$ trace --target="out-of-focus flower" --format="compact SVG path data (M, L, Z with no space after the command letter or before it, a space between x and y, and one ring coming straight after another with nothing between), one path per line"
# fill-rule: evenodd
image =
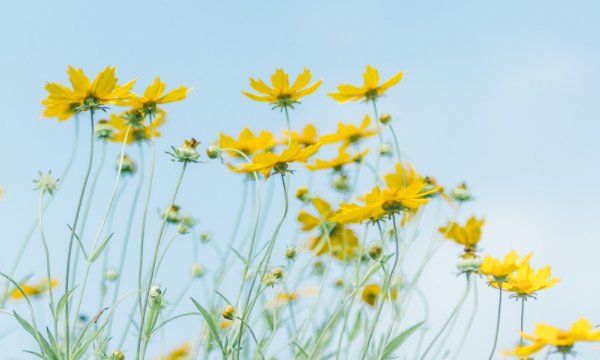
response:
M191 269L192 277L195 278L200 278L204 275L205 271L203 266L202 265L197 263L193 263Z
M217 145L222 149L233 149L241 152L250 157L256 154L271 150L278 143L275 137L270 131L262 131L256 136L249 128L245 128L240 133L238 139L236 139L231 136L221 133L219 137ZM225 150L228 155L234 157L242 157L237 151Z
M456 222L452 221L440 228L438 230L445 238L463 246L465 253L473 253L477 251L477 247L481 239L481 230L484 223L484 219L478 219L473 216L468 219L464 225L461 225Z
M108 281L114 281L118 279L119 278L119 274L115 269L109 268L111 269L107 269L104 273L104 279Z
M326 160L316 159L313 164L307 164L306 167L310 170L314 170L333 169L336 171L341 171L343 166L352 163L356 163L361 162L368 153L368 149L366 149L361 152L352 155L347 152L347 145L344 145L339 148L337 157L330 160Z
M192 354L192 349L191 344L187 342L174 349L165 356L159 358L159 360L189 360Z
M122 143L131 144L135 142L147 141L153 138L157 138L162 135L158 128L162 127L166 122L166 116L164 112L160 111L156 113L156 117L147 126L140 123L136 126L128 125L127 112L119 115L111 114L109 124L114 128L114 132L110 140L116 143ZM127 140L124 139L127 134ZM129 133L127 130L129 127Z
M123 174L127 174L131 175L135 173L137 169L137 165L134 159L129 156L126 154L124 154L123 158L121 171ZM117 161L116 167L118 171L119 165Z
M146 88L142 96L133 95L127 103L134 108L142 110L146 115L154 116L159 110L159 105L181 101L185 99L189 91L187 87L183 85L175 89L165 93L166 87L166 83L162 82L158 75L154 80L154 82Z
M111 353L110 360L125 360L125 356L123 352L119 350L115 350Z
M23 292L18 289L13 290L10 297L13 300L19 300L24 298L24 293L29 297L38 297L48 292L50 288L55 288L58 284L58 279L52 279L49 284L47 279L43 279L36 283L30 284L21 284L20 286Z
M556 351L564 355L573 353L573 348L576 343L583 342L600 342L600 330L594 330L593 326L586 318L580 318L567 330L560 329L556 327L542 323L536 325L535 332L532 334L522 333L523 339L531 342L531 344L518 346L512 350L503 353L507 356L529 356L537 353L547 347L554 347Z
M305 69L296 79L294 83L290 86L289 75L279 68L271 76L271 86L267 85L263 80L250 78L250 87L259 94L243 91L242 93L251 99L256 101L269 103L276 108L283 108L287 107L292 108L304 97L311 94L317 90L323 81L319 80L309 86L312 75L309 69Z
M333 213L331 205L324 200L318 197L312 197L311 203L317 212L317 216L302 210L298 215L297 220L302 224L301 230L305 232L311 232L316 229L319 233L308 240L308 248L319 256L329 253L341 261L351 258L356 255L359 245L359 240L355 233L344 225L336 222L327 220Z
M532 254L529 254L520 259L518 252L513 250L506 255L502 260L488 255L484 257L480 269L480 273L493 279L490 283L494 286L494 283L504 283L508 278L508 276L515 272L522 266L529 262Z
M173 204L169 206L161 213L161 218L166 219L167 222L173 224L179 223L181 221L180 212L180 207L177 205Z
M186 139L181 146L176 148L172 146L172 152L167 153L172 156L174 161L185 163L193 162L194 163L198 162L198 159L200 156L196 149L199 143L194 137L190 139Z
M472 196L468 188L466 183L462 183L459 185L450 192L450 197L454 200L458 202L464 202L472 200Z
M252 158L252 162L250 163L241 164L237 166L229 165L233 172L244 173L260 172L266 180L273 173L280 173L282 174L288 171L289 163L295 162L304 163L308 161L308 158L315 154L319 149L320 145L314 145L304 148L301 145L293 144L279 154L269 152L258 154Z
M43 194L47 193L54 196L54 193L58 188L59 179L51 177L51 171L48 171L47 175L39 171L39 175L38 179L34 180L35 185L34 190L40 190Z
M375 306L377 303L381 294L382 290L381 286L377 284L369 284L364 287L362 293L361 297L362 301L366 303L371 306ZM398 295L397 289L389 289L387 297L386 295L386 300L396 300Z
M303 187L300 187L296 190L295 197L301 201L306 202L309 200L310 200L310 194L309 189L305 186L301 186Z
M111 139L114 131L114 129L110 124L108 120L103 119L98 121L95 128L95 135L97 139L103 140L107 141Z
M319 141L317 130L315 126L310 123L303 128L302 132L299 133L293 130L292 129L291 136L292 143L296 143L300 144L304 146L309 146L317 144ZM287 145L288 143L288 131L284 129L284 141L282 141L282 144Z
M403 76L403 72L399 72L397 73L389 79L380 84L379 74L377 69L367 65L365 72L363 74L363 86L358 86L347 84L341 84L337 86L337 91L328 95L338 102L341 103L346 103L352 101L375 101L385 93L390 88L400 82Z
M288 292L281 292L279 293L267 303L266 308L270 309L277 308L281 307L307 297L315 296L319 291L317 287L310 287L298 291Z
M236 311L234 307L230 305L229 305L227 306L226 306L222 313L223 318L227 319L228 320L233 320L235 316Z
M344 144L353 144L358 142L363 139L377 135L377 130L371 127L371 118L367 114L359 126L352 124L337 123L339 124L335 133L324 135L320 138L320 142L324 144L330 144L340 142Z
M107 67L97 75L93 82L84 74L83 70L69 66L67 71L71 85L71 88L55 82L47 82L45 88L48 93L47 97L41 102L44 107L43 116L47 118L55 117L60 121L69 120L75 113L91 110L93 111L103 109L109 105L126 105L133 95L130 93L135 81L131 81L122 86L118 84L118 80L115 75L115 67Z

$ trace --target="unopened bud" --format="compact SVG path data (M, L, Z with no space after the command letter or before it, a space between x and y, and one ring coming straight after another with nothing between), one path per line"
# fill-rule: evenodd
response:
M451 198L459 202L465 202L471 200L472 200L472 196L468 188L466 183L462 183L452 190L450 194Z
M118 279L119 275L119 274L116 270L111 268L112 269L107 269L104 274L104 278L108 281L114 281Z
M392 116L386 112L379 117L380 124L381 123L385 125L389 124L392 120Z
M378 260L382 255L383 251L381 246L377 244L373 244L369 249L369 254L370 258L374 260Z
M191 269L192 277L195 278L199 278L203 276L205 272L203 266L197 263L193 263Z
M135 173L137 169L137 165L135 161L131 157L126 154L124 154L122 163L121 172L123 174L133 174ZM118 169L119 164L117 161L117 165L116 166L118 171Z
M300 201L306 202L310 200L310 196L308 188L304 186L303 186L299 188L298 188L295 195L297 199L302 200Z
M341 192L347 192L349 189L349 181L348 176L344 174L340 174L335 176L332 182L333 187L337 190Z
M125 356L123 352L119 350L114 350L111 354L110 360L125 360Z
M228 320L233 320L235 316L235 309L233 306L229 305L223 310L222 314L223 318L224 318Z
M292 260L294 260L296 256L296 249L293 247L289 247L288 249L287 247L286 253L285 255L287 259Z

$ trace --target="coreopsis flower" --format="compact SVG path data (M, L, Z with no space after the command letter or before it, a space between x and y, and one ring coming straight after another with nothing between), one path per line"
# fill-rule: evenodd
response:
M36 283L30 284L21 284L20 286L23 292L18 289L13 290L10 297L13 300L18 300L23 299L26 295L29 297L38 297L48 292L51 288L55 288L58 284L58 279L52 279L49 283L47 279L43 279Z
M119 350L115 350L111 353L110 360L125 360L125 356L123 352Z
M259 153L271 150L273 148L278 144L276 138L270 131L262 131L256 136L249 128L245 128L240 133L238 139L236 139L228 135L221 133L218 140L217 145L222 149L233 149L241 152L248 156L252 156ZM242 157L237 151L225 150L227 154L233 157Z
M115 67L107 67L97 75L93 82L84 74L83 70L69 66L67 71L69 78L71 88L55 82L47 82L45 88L48 93L47 97L41 102L44 107L43 116L47 118L55 117L60 121L67 120L77 113L90 110L93 111L103 109L110 105L116 105L121 106L126 105L133 95L130 92L135 82L134 80L130 81L123 85L118 85L118 80L115 75Z
M43 194L47 193L53 195L58 188L59 179L51 177L51 171L48 171L47 175L39 171L39 175L38 179L34 180L35 185L34 190L40 190Z
M304 148L298 144L291 144L288 148L277 154L270 152L261 153L254 156L251 163L241 164L237 166L229 165L233 172L244 173L260 172L266 180L271 174L276 173L282 174L289 171L289 164L295 162L302 163L306 163L310 157L316 153L319 150L320 144L314 145Z
M509 276L531 260L530 259L533 254L529 254L520 259L518 252L513 250L506 255L503 259L495 258L488 255L484 257L480 269L480 273L491 278L490 284L494 286L500 286L499 283L505 283ZM493 284L498 283L498 285Z
M127 112L119 115L111 114L109 124L115 130L111 137L110 141L117 143L123 143L130 144L137 142L147 141L161 136L162 135L158 128L162 127L166 122L166 115L163 111L158 111L155 118L147 126L140 122L135 126L130 124L127 119L128 117ZM125 139L126 133L127 135L127 139Z
M538 291L550 288L559 282L559 279L552 277L551 268L550 266L546 266L536 271L536 270L531 267L529 263L525 263L513 273L509 275L506 282L502 286L503 290L514 293L515 296L519 298L524 298L533 297Z
M339 210L329 220L344 223L359 223L367 220L372 221L376 221L386 216L390 216L397 213L415 214L422 205L427 204L431 195L437 191L437 189L426 190L427 185L422 179L418 179L411 183L401 188L385 188L382 190L378 185L362 199L363 204L359 205L354 203L342 203Z
M542 323L536 325L535 332L532 334L522 333L523 339L531 342L531 344L521 345L511 350L504 352L505 356L528 356L533 355L548 347L553 347L555 351L566 356L566 354L572 354L574 345L580 342L600 342L600 330L595 330L592 324L586 318L579 318L567 331L553 326Z
M316 127L311 124L307 124L302 130L302 132L297 132L293 130L291 132L291 139L292 143L296 143L300 144L304 146L316 145L318 141L319 143L319 138ZM284 129L284 139L281 143L285 145L288 143L289 136L288 135L288 131Z
M252 100L269 103L276 108L293 108L295 104L299 103L302 98L315 92L323 82L319 80L314 83L309 85L312 76L310 70L306 68L296 79L290 87L289 75L279 68L271 76L271 86L267 85L263 80L250 78L250 87L259 94L243 91L241 92Z
M191 344L187 342L174 349L165 356L161 357L160 360L189 360L192 354L192 349Z
M375 101L384 94L387 90L400 82L403 76L403 72L399 72L397 73L389 79L380 84L379 74L377 69L367 65L365 72L363 74L363 86L358 86L347 84L341 84L337 86L337 92L327 94L339 103L346 103L352 101Z
M310 170L317 171L315 170L333 169L338 172L342 170L343 166L348 164L361 162L368 153L368 149L366 149L353 155L349 154L347 151L347 145L343 145L338 149L338 153L337 157L327 160L316 159L314 163L305 165Z
M445 238L463 246L465 254L471 254L477 252L477 247L481 239L481 231L484 221L473 216L468 219L464 225L461 225L456 222L452 221L440 228L438 230Z
M363 139L377 135L377 130L371 127L371 118L367 114L359 126L351 124L338 123L337 131L334 133L322 136L320 142L324 144L330 144L340 142L344 144L353 144L358 142Z
M177 147L172 146L172 152L166 152L172 156L172 160L184 163L191 163L189 162L197 163L200 156L196 149L200 143L194 138L186 139L181 146Z
M440 195L447 200L447 197L442 186L440 186L434 178L430 176L422 176L416 171L412 165L408 164L395 163L395 171L384 175L384 180L387 188L398 189L408 186L417 180L425 182L425 191L432 191L429 197Z
M182 85L176 89L166 92L166 83L162 82L158 75L154 80L154 82L146 88L142 96L138 96L136 95L132 96L128 102L129 105L136 109L140 109L147 115L153 116L160 110L159 105L181 101L185 99L189 91L187 87Z
M361 296L362 301L371 306L375 306L377 303L381 294L382 290L381 286L377 284L369 284L364 287ZM386 296L386 300L396 300L398 296L398 292L397 289L388 289L388 295Z
M233 320L235 316L236 312L235 308L233 306L229 305L227 305L223 311L222 314L223 318L227 319L228 320Z
M165 219L168 223L175 224L179 223L181 220L180 212L180 208L178 205L172 204L167 207L161 214L161 218Z
M284 292L280 292L275 296L266 304L266 308L269 309L279 308L307 297L315 296L319 291L317 287L310 287L298 291Z
M297 219L301 224L301 231L310 232L318 229L318 235L311 237L308 242L308 248L319 256L328 253L340 260L346 260L355 256L359 246L359 242L358 238L354 232L343 224L327 220L333 213L331 205L324 200L318 197L312 197L311 203L317 212L316 216L303 210L298 215Z
M311 197L309 189L305 186L301 186L296 190L295 197L299 200L303 202L305 202L309 201Z

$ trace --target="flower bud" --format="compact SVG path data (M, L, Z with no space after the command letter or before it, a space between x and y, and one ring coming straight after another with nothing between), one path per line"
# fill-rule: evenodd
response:
M388 157L392 156L393 152L391 145L384 143L385 144L381 144L378 149L380 155L383 156Z
M196 222L192 217L188 216L185 216L181 217L180 222L177 228L178 233L182 235L188 234L191 227L192 229L194 225L195 227Z
M197 263L193 263L191 269L192 277L195 278L201 278L204 274L205 272L203 266Z
M345 283L343 279L340 278L335 281L335 287L337 288L341 288L343 287Z
M343 174L340 174L335 176L332 182L333 187L337 190L341 192L347 192L349 189L349 180L347 175Z
M451 198L459 202L465 202L471 200L472 200L472 196L470 193L466 183L462 183L452 190L450 194Z
M200 238L201 242L206 243L210 241L212 237L210 233L208 232L204 232L200 234Z
M316 275L321 276L324 272L324 266L322 262L318 260L319 261L315 261L313 265L313 273Z
M116 270L111 268L112 269L107 269L104 274L104 278L108 281L114 281L118 279L119 275L119 274Z
M379 118L380 124L381 122L384 126L385 125L389 124L392 120L392 116L388 113L383 113Z
M227 319L228 320L233 320L235 316L235 309L233 306L229 305L223 310L222 314L223 318Z
M121 170L122 174L129 174L131 175L135 173L137 169L137 165L135 161L135 160L126 154L124 154L123 159ZM118 171L118 169L119 164L117 161L117 165L116 166Z
M200 155L196 150L199 143L196 139L192 138L189 140L185 140L183 144L179 148L172 147L173 151L174 152L169 154L174 157L174 160L185 163L193 162L197 162Z
M378 260L382 255L383 251L381 246L377 244L373 244L369 249L369 254L370 258L374 260Z
M457 265L458 270L462 273L470 273L479 271L482 262L481 258L477 256L472 254L468 254L468 256L463 256L459 258Z
M96 124L95 131L95 135L97 139L106 140L112 137L114 130L107 120L101 120Z
M286 258L290 260L294 260L297 254L296 255L296 250L294 247L290 247L286 249L286 255L285 253Z
M169 223L174 223L172 224L179 223L181 220L179 214L180 207L174 204L172 204L164 210L162 214L161 213L161 218L165 219Z
M37 180L33 180L35 185L34 190L40 190L43 194L46 193L53 195L58 188L59 179L52 177L50 170L46 175L39 171L39 176Z
M284 274L284 273L283 269L279 268L275 268L270 272L278 279L279 279L283 278Z
M212 144L208 146L206 151L207 155L210 159L215 159L220 157L221 155L221 150L217 145L213 144Z
M303 186L299 188L298 188L295 195L297 199L298 199L301 201L306 202L310 200L310 196L308 188L304 186Z
M119 350L114 350L111 354L110 360L125 360L125 356L123 352Z
M150 301L154 303L159 302L161 302L162 298L162 291L158 285L155 285L150 288L149 295Z

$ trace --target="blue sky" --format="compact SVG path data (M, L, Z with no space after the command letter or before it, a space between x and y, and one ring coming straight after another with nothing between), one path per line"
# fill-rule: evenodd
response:
M65 67L72 64L93 74L107 65L117 66L120 79L138 78L138 90L159 74L170 86L185 84L194 88L187 101L168 107L170 120L158 145L159 153L191 135L209 144L220 132L237 132L247 125L255 129L279 130L284 126L280 114L243 97L239 91L247 88L248 76L265 77L280 66L295 74L305 66L325 82L319 92L306 100L292 116L298 126L309 121L331 131L339 120L358 122L367 109L360 105L337 105L324 95L338 83L358 80L366 64L377 66L384 77L405 69L405 80L381 102L381 109L394 115L402 148L420 169L451 185L467 180L478 199L465 211L486 216L485 250L497 254L513 249L535 252L535 265L552 264L562 283L530 307L528 326L541 319L565 326L582 314L600 323L600 310L593 300L600 296L594 267L600 234L596 222L600 214L598 118L598 86L600 82L599 5L588 1L451 1L406 2L396 1L242 1L220 2L188 1L117 1L90 2L86 1L10 2L1 14L2 50L0 57L0 183L7 195L0 205L0 228L5 248L0 254L0 267L5 268L35 214L37 197L30 183L39 170L61 171L70 150L74 124L41 119L39 100L44 97L44 81L66 81ZM201 219L201 228L218 233L235 211L240 191L239 179L215 163L194 168L184 182L182 206ZM55 259L62 259L65 239L87 150L82 146L73 172L52 207L47 219ZM433 320L441 321L452 305L439 295L450 293L458 298L459 284L447 270L457 255L452 247L443 247L425 280L437 279L436 286L423 287L430 298ZM464 358L475 359L488 348L494 314L495 293L483 287L476 335L466 344L480 351ZM176 170L165 156L159 158L156 188L172 189ZM39 239L35 238L22 268L42 273ZM98 190L99 209L109 192L113 174L107 173ZM513 329L505 326L500 346L511 346ZM154 210L168 202L168 194L158 194L151 205ZM516 322L517 306L507 306L506 323ZM170 345L182 340L183 333L170 333ZM0 341L0 350L18 354L11 345ZM189 249L183 245L173 250L183 256ZM21 344L27 341L12 333L9 338ZM109 162L116 157L116 148L109 149ZM288 232L296 228L290 219ZM82 122L82 139L87 124ZM182 274L170 268L174 277Z

